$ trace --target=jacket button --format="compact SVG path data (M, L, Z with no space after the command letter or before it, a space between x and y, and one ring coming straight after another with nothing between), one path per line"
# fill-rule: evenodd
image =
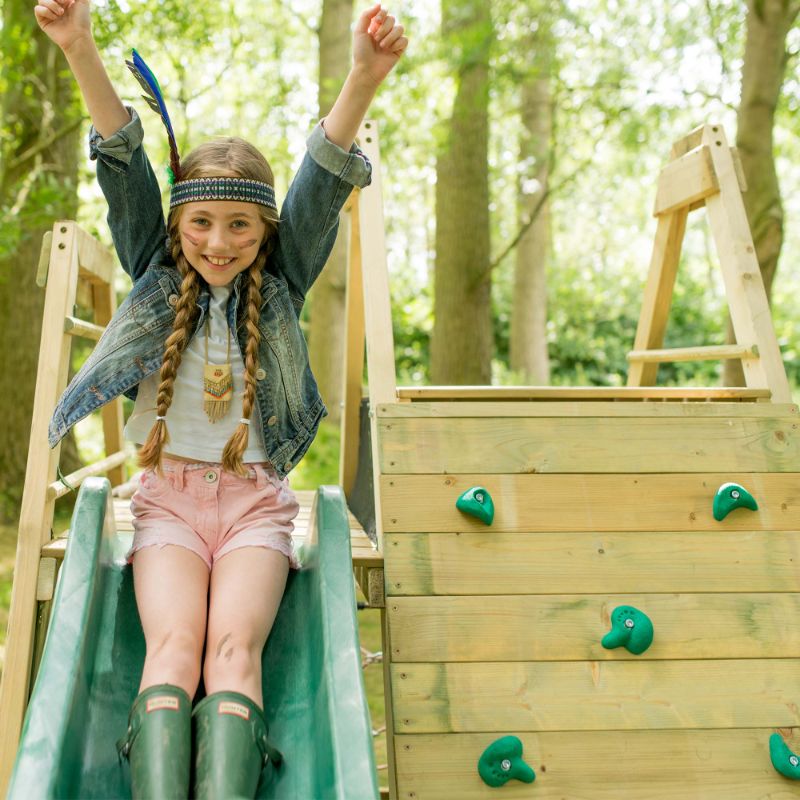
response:
M179 299L177 294L171 294L168 298L168 302L170 306L175 307L177 304Z
M256 372L256 379L260 381L261 380L262 380L266 377L266 373L264 369L263 368L259 368Z
M273 415L268 420L268 425L270 426L274 426L277 422L277 416Z
M288 473L291 469L293 465L292 466L292 462L288 461L283 465L283 470Z

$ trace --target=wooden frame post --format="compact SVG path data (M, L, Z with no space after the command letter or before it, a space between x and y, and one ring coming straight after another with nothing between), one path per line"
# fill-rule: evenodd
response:
M45 302L28 458L22 499L3 677L0 691L0 796L4 796L9 782L31 686L36 641L44 638L37 629L37 603L49 603L53 596L56 576L55 559L42 557L42 548L51 542L55 500L70 490L56 478L61 445L50 450L48 442L48 425L59 396L67 384L72 335L97 339L117 307L113 286L114 258L109 251L71 221L57 221L51 234L45 236L37 283L46 286ZM102 410L107 458L66 477L65 482L76 487L85 476L106 472L114 485L123 482L125 454L122 446L123 402L120 397ZM77 300L94 307L94 324L74 318L74 308ZM49 616L45 608L41 619L46 622Z
M627 356L631 362L627 384L634 387L655 385L659 362L678 360L699 360L707 358L735 358L741 360L747 388L769 389L773 403L790 403L791 395L772 322L765 290L752 239L741 193L746 187L736 151L729 146L722 126L706 123L673 145L669 162L659 176L654 213L659 222L633 351ZM709 223L719 258L728 305L737 342L737 346L684 348L673 351L662 349L688 213L703 206L707 208Z

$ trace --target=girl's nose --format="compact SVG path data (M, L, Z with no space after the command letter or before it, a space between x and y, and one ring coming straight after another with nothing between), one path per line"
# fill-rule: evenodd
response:
M217 250L221 252L225 251L227 246L227 240L223 228L219 226L213 226L209 232L208 244L210 248Z

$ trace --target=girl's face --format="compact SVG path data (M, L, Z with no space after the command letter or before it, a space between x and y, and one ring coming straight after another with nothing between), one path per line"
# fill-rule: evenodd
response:
M253 263L266 232L266 226L259 213L256 204L242 201L215 200L190 202L183 205L178 225L182 250L190 264L197 270L210 286L225 286Z

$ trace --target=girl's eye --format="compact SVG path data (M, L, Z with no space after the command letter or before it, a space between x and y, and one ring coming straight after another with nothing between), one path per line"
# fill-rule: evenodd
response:
M192 220L192 223L195 224L199 225L203 225L207 223L207 220L203 218L197 218Z
M248 226L248 223L244 220L239 219L241 220L235 220L233 224L235 225L233 226L239 226L243 228Z

